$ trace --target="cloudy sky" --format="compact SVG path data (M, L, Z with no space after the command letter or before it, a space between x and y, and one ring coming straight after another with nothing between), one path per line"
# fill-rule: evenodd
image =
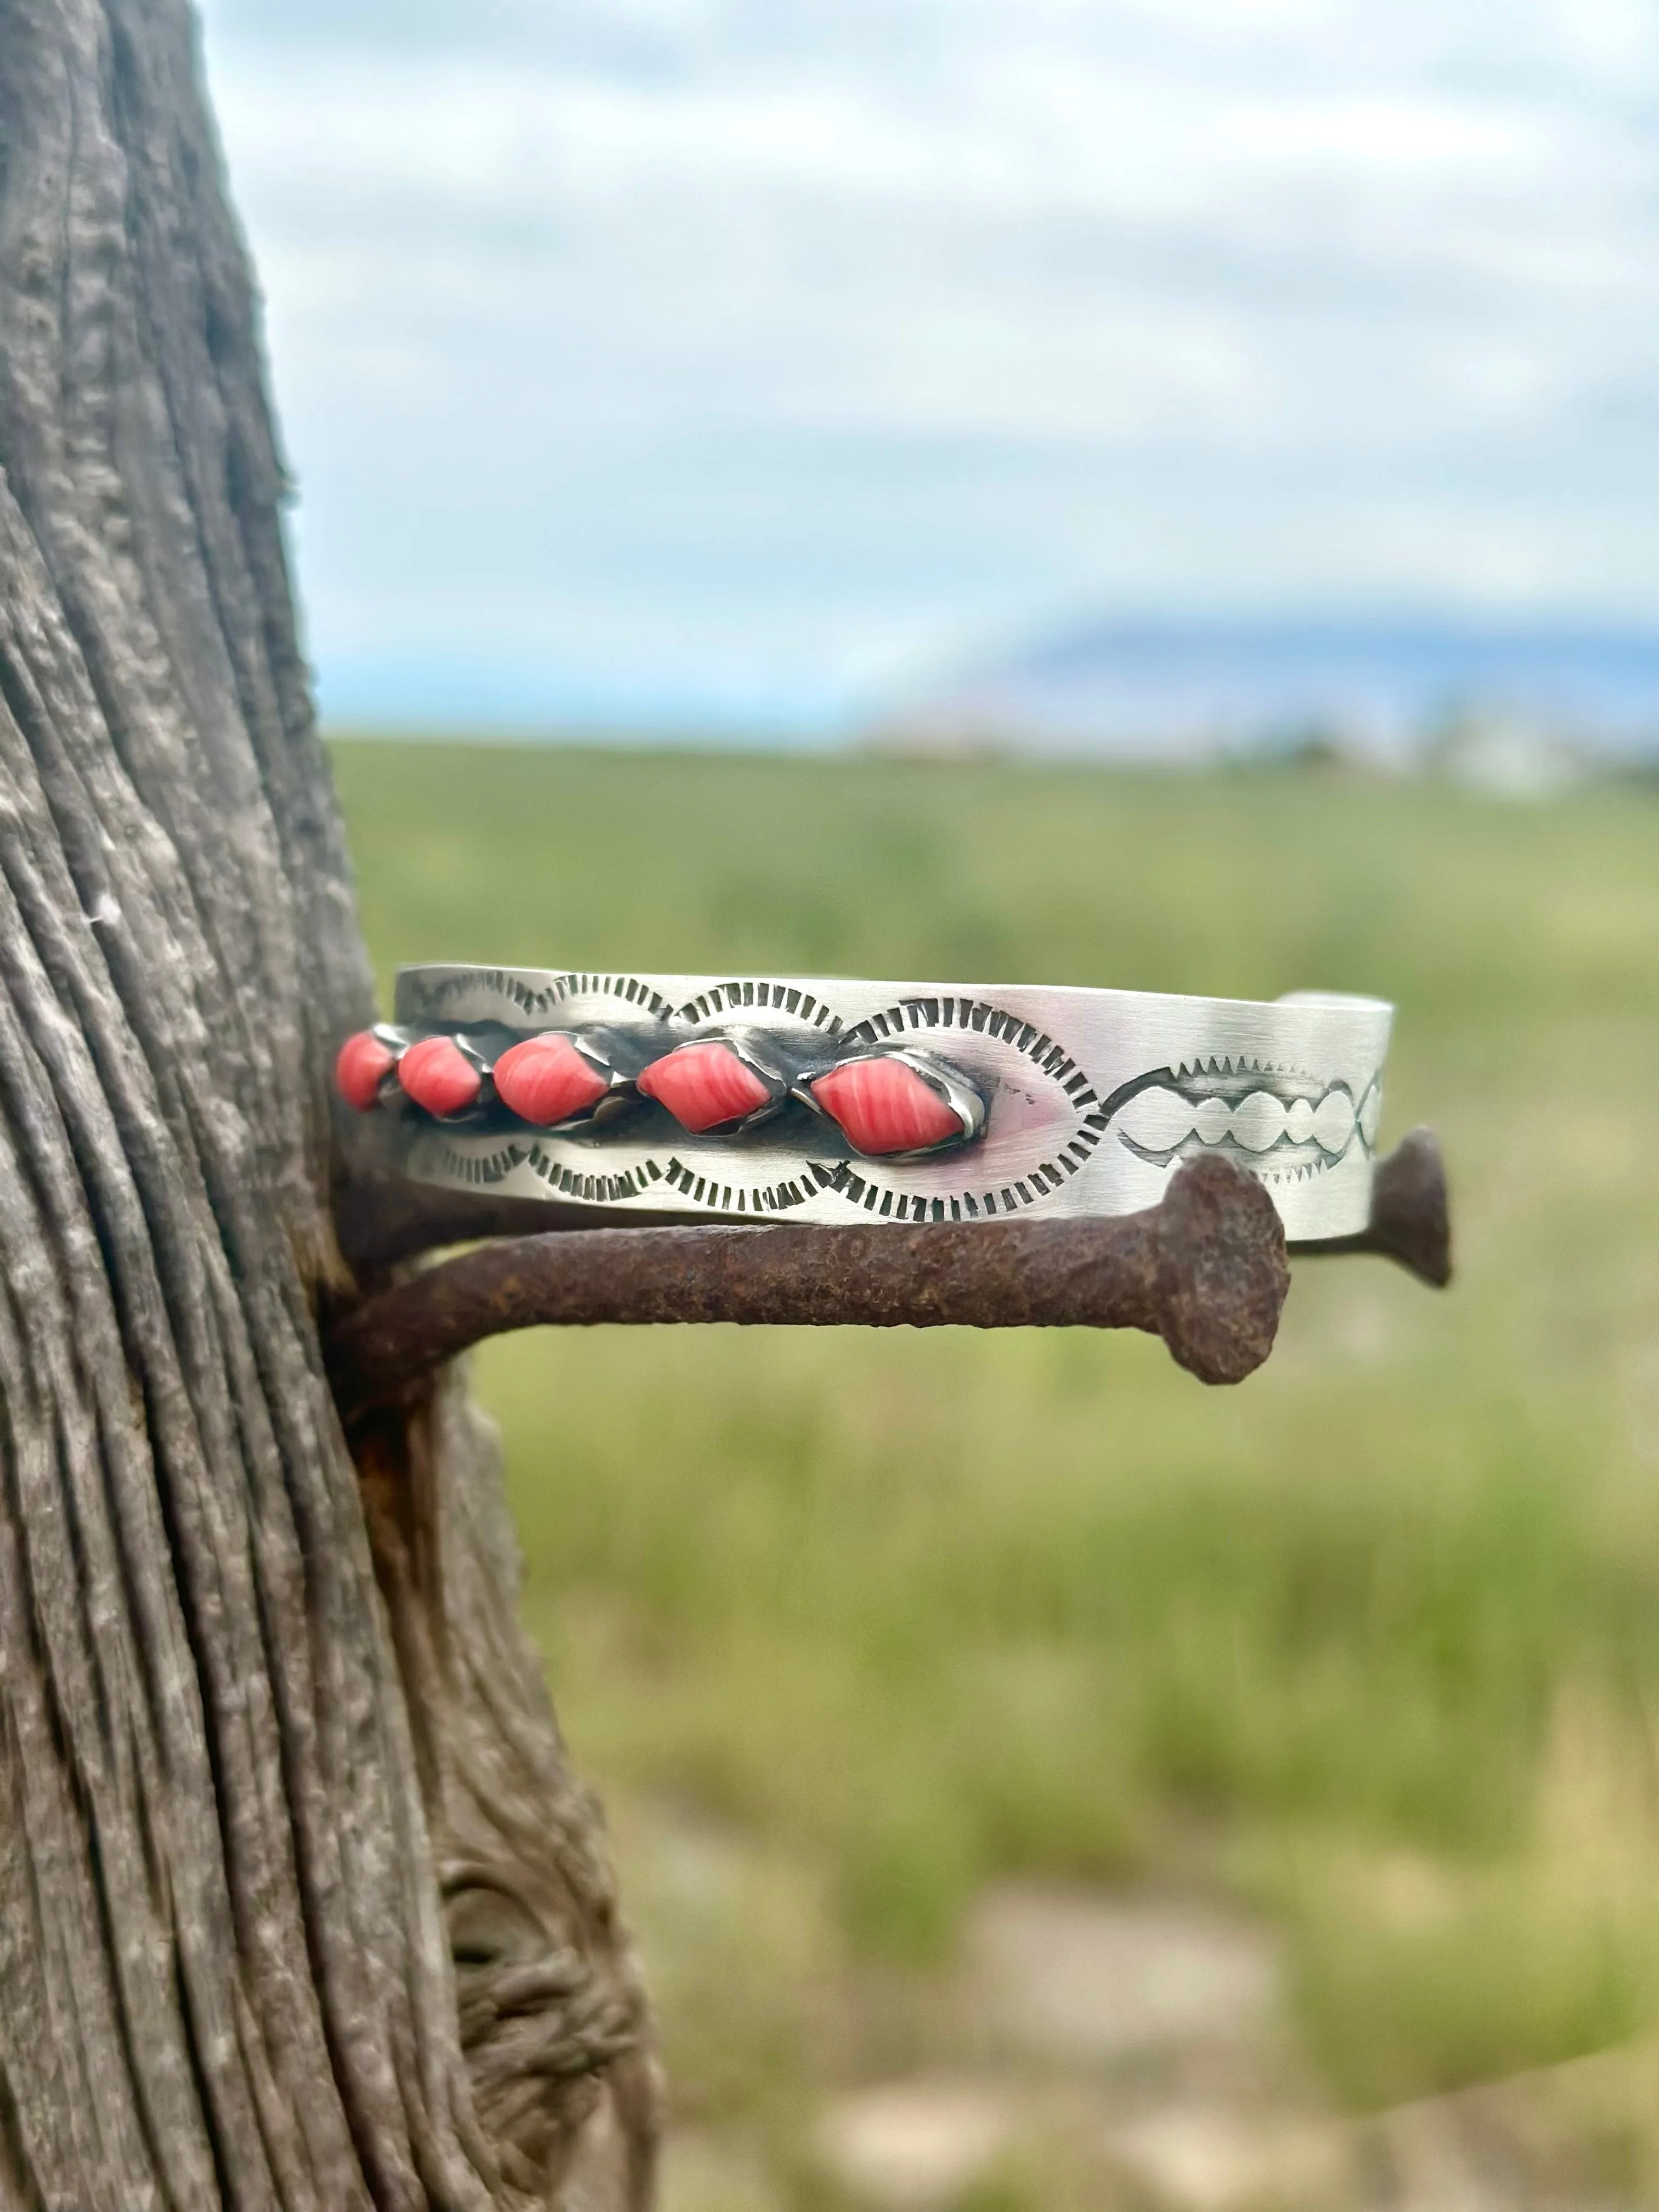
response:
M295 526L313 656L336 715L526 725L554 719L825 729L1001 645L1086 612L1460 609L1659 619L1659 9L1648 0L206 0L209 77L265 293L276 392L301 498Z

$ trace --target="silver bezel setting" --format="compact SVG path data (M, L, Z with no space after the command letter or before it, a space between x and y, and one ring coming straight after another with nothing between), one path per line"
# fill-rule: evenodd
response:
M616 1066L608 1048L600 1044L593 1036L581 1031L540 1030L529 1032L517 1042L526 1042L544 1035L563 1035L596 1073L605 1077L608 1089L589 1105L553 1124L530 1123L514 1114L513 1118L522 1126L554 1135L578 1130L615 1117L633 1101L633 1081ZM490 1087L492 1097L500 1100L493 1085L493 1061ZM513 1109L501 1101L503 1110L512 1115Z
M725 1048L769 1091L766 1102L738 1115L696 1133L703 1138L726 1139L758 1127L774 1118L795 1094L789 1080L755 1045L755 1032L747 1026L734 1026L681 1039L670 1048L670 1054L694 1044L717 1044Z
M927 1158L960 1149L977 1139L985 1124L985 1101L958 1072L929 1054L899 1047L862 1054L831 1061L793 1085L793 1095L805 1103L812 1111L835 1124L835 1115L814 1097L811 1085L840 1066L853 1064L854 1060L895 1060L914 1072L945 1100L959 1121L959 1132L929 1146L876 1155L859 1153L859 1157L876 1161L902 1163Z

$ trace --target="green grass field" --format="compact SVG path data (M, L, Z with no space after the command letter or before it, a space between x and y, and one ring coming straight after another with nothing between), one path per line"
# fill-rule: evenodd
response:
M1399 1003L1384 1137L1431 1121L1453 1174L1459 1279L1438 1297L1375 1261L1299 1262L1279 1349L1237 1392L1205 1392L1141 1338L675 1330L521 1336L480 1357L480 1389L501 1420L527 1565L526 1604L579 1759L613 1802L625 1882L646 1932L680 2113L752 2133L777 2168L825 2085L925 2057L925 2014L903 1997L940 1965L978 1887L1011 1871L1194 1887L1246 1900L1286 1930L1304 2039L1333 2096L1361 2107L1565 2057L1659 2028L1659 793L1603 788L1535 807L1291 769L1186 776L351 743L335 749L370 939L387 991L396 961L430 959L1036 980L1258 997L1310 984L1378 993ZM664 1826L721 1836L736 1889L694 1910Z

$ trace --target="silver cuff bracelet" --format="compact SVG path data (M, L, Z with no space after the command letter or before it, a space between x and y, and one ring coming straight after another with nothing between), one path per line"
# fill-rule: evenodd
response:
M1371 999L1304 993L1262 1004L1109 990L428 966L399 972L395 1020L346 1040L336 1065L338 1090L352 1106L398 1115L408 1174L423 1182L623 1211L832 1223L1119 1215L1155 1204L1182 1158L1219 1152L1248 1167L1270 1192L1292 1242L1356 1236L1366 1228L1392 1007Z

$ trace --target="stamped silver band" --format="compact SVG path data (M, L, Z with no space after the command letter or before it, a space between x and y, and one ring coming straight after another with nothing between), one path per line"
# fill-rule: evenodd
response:
M786 1218L832 1224L1119 1214L1155 1204L1180 1160L1206 1152L1233 1157L1263 1182L1294 1241L1351 1237L1366 1227L1392 1008L1372 999L1308 994L1261 1004L1092 989L431 966L400 971L394 1022L347 1042L339 1056L338 1085L353 1105L398 1115L410 1176L425 1182L605 1208L736 1220Z

